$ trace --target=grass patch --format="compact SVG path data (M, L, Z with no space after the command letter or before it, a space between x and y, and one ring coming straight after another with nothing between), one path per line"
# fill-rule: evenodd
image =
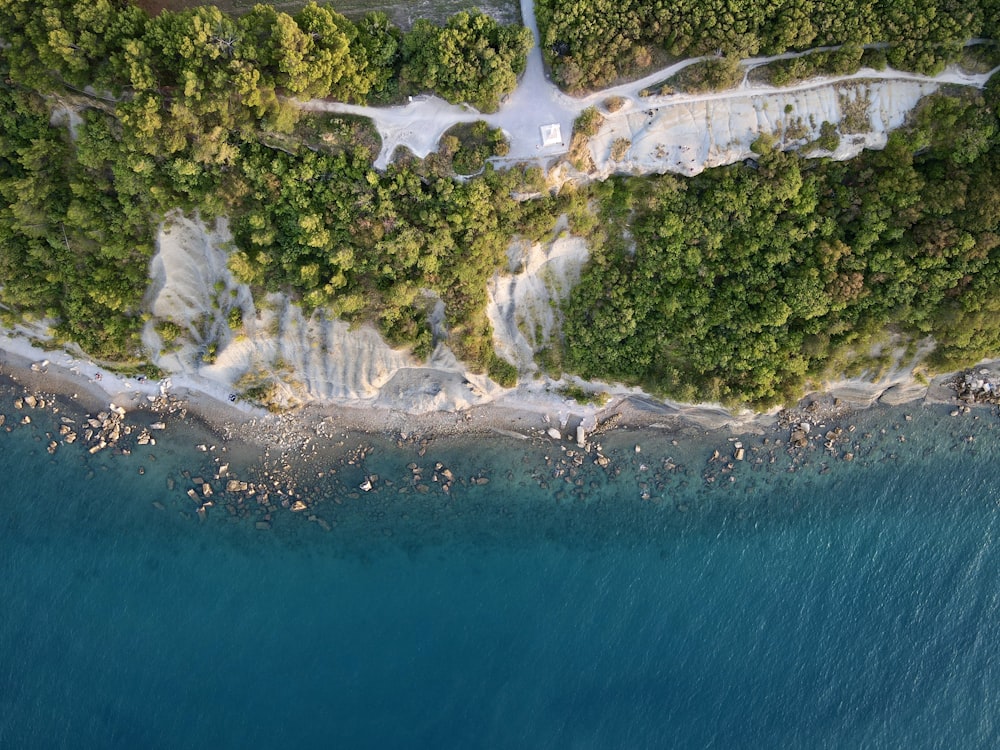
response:
M840 143L840 136L835 125L828 121L824 121L820 127L820 137L803 147L803 151L807 152L816 149L820 149L832 152L838 148Z
M160 338L165 352L170 352L177 351L180 347L181 343L180 339L185 333L185 329L173 321L169 320L159 320L154 325L154 329Z
M618 161L622 160L628 152L632 144L630 140L626 138L617 138L612 144L610 152L611 159Z
M662 94L683 93L698 93L733 88L742 82L744 71L739 59L723 57L698 62L685 68L661 83L650 87L649 92Z
M756 83L764 83L776 86L787 86L801 81L820 76L835 76L850 75L866 65L880 69L885 67L885 56L883 51L879 62L878 55L871 56L865 61L866 50L859 44L846 44L835 50L814 52L795 58L774 61L749 71L749 81ZM871 52L881 52L876 49Z
M610 395L606 392L591 392L578 385L573 384L569 384L558 388L557 393L582 405L589 405L604 406L610 399Z
M582 172L590 172L595 166L589 148L589 138L596 135L605 120L595 107L588 107L577 118L574 123L573 132L568 154L568 158L573 167Z
M994 42L988 42L965 47L958 61L959 68L971 74L981 74L986 73L1000 65L1000 45Z
M620 110L624 106L625 100L622 96L612 96L605 99L603 103L605 110L609 113L614 113Z
M494 156L505 156L509 151L509 145L501 129L491 129L485 121L479 121L472 123L460 123L448 129L439 141L438 157L442 160L442 166L446 164L458 175L471 175L480 172L485 166L487 160Z
M259 370L255 370L246 373L234 384L234 388L238 391L243 398L265 408L272 413L279 413L282 409L279 397L277 384L269 374Z
M294 136L303 142L334 154L351 151L360 147L367 152L369 161L374 161L381 149L382 142L373 121L369 118L356 115L320 112L303 112L294 131Z
M841 89L838 94L842 117L839 130L843 134L854 134L870 132L871 126L868 112L870 105L868 92L859 87L852 87L845 89Z

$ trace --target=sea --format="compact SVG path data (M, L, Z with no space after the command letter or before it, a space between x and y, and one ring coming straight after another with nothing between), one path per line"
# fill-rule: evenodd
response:
M91 454L74 403L56 399L42 408L16 407L17 390L7 383L0 396L0 650L0 748L994 748L1000 746L1000 419L988 406L952 416L955 407L918 405L872 409L812 424L806 447L790 447L791 429L777 426L754 436L685 429L613 430L587 452L570 442L496 435L408 439L338 430L267 450L224 439L195 421L173 418L144 446L136 438L158 415L130 413L131 434ZM65 444L63 425L81 433L77 443Z

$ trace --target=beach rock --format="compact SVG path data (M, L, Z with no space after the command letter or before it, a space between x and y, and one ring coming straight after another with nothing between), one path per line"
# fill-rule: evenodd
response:
M21 419L21 424L26 425L30 424L31 420L30 416L26 415Z
M291 512L301 512L307 510L307 505L301 500L295 500L290 507Z
M35 408L37 405L37 401L36 397L32 395L29 395L24 398L24 403L30 408Z
M260 520L255 523L255 528L258 530L268 530L272 527L270 521L264 520Z
M547 431L548 436L555 440L561 440L562 436L559 430L550 426Z
M202 483L202 495L206 498L213 496L213 491L211 485L207 483Z
M150 429L155 430L162 430L166 427L165 423L161 422L156 422L150 425Z
M359 489L364 490L362 491L368 492L372 490L373 486L372 482L370 478L366 478L363 483L359 484Z

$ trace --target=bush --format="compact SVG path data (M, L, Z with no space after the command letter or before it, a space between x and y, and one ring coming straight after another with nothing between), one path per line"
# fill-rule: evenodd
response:
M627 154L631 146L631 142L628 138L617 138L612 144L610 152L610 158L615 161L621 161Z

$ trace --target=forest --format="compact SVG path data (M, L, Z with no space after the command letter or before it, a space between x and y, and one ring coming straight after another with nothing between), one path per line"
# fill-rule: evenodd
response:
M888 329L912 341L934 337L933 368L953 368L1000 351L1000 186L994 178L1000 168L999 86L992 82L984 92L944 91L929 98L884 149L844 162L803 158L758 140L756 162L709 170L698 177L619 177L550 194L539 167L497 170L485 159L506 149L502 135L480 123L460 126L442 138L440 151L423 160L404 154L383 172L372 167L379 139L364 119L302 112L288 98L329 96L349 101L390 102L423 90L490 109L516 84L531 38L522 27L502 27L479 12L459 13L441 27L419 22L405 35L375 12L354 24L323 5L310 4L292 16L262 5L237 18L207 6L153 17L121 1L14 0L0 12L0 207L0 317L7 326L24 319L46 320L62 343L72 342L102 361L140 367L143 306L156 225L171 208L230 218L236 246L230 268L257 292L286 291L308 309L323 307L349 321L373 320L389 341L425 357L434 344L427 317L436 298L444 300L450 346L472 367L512 386L518 372L495 352L485 311L487 282L506 262L506 250L515 237L542 238L568 213L571 230L588 237L592 259L566 304L561 351L547 354L568 372L638 384L659 395L765 406L796 397L808 380L857 362ZM766 3L726 53L769 51L846 39L865 45L884 27L837 20L830 5L793 39ZM929 46L947 57L960 34L991 33L996 15L985 3L931 24L916 38L944 40ZM692 54L720 44L729 27L709 31L675 22L656 43L672 54ZM894 42L885 55L933 67L945 57L927 61ZM607 24L626 23L628 0L608 10ZM685 5L633 4L674 17ZM641 23L630 43L647 44L655 26ZM900 4L894 34L915 18ZM547 35L557 28L552 9L572 7L548 2Z
M893 133L884 151L868 151L850 161L808 160L757 141L758 161L714 169L695 177L615 178L593 188L601 209L591 262L565 308L566 366L581 375L640 384L652 392L682 400L709 399L766 406L797 398L808 379L849 370L850 363L865 363L870 345L892 329L914 342L931 335L937 345L929 364L943 370L970 364L1000 349L1000 186L995 177L1000 166L996 86L991 84L985 96L936 94L924 100L911 126Z
M933 75L956 58L967 41L974 38L996 39L1000 16L1000 3L996 0L730 0L575 0L536 0L536 12L544 54L556 80L570 93L601 88L620 78L638 74L658 62L707 55L736 59L835 45L884 45L889 66Z

